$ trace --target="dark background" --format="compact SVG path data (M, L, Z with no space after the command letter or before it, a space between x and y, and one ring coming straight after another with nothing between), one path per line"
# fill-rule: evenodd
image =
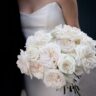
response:
M80 25L81 29L85 32L90 36L95 39L96 39L96 0L77 0L78 4L79 16Z
M80 25L81 29L88 34L88 35L96 40L96 2L95 4L96 0L77 0L78 2L79 15ZM80 83L81 91L81 96L96 96L96 69L94 69L94 71L93 69L89 75L87 75L85 74L81 79Z
M12 1L7 0L7 1L4 0L4 2L0 4L4 6L1 9L0 15L3 16L0 19L4 21L0 21L1 25L2 25L1 28L2 29L0 37L4 38L2 39L0 38L1 40L0 45L1 43L0 48L3 48L0 51L3 54L0 54L3 57L0 60L3 62L1 63L0 64L0 74L1 72L0 79L0 96L20 96L21 89L24 88L23 83L23 75L21 75L20 71L17 67L16 65L17 55L19 54L19 50L23 48L25 41L22 34L20 19L18 7L17 1L15 0L10 0ZM90 36L95 39L96 39L96 7L95 9L96 4L95 2L96 0L76 0L78 1L79 17L80 25L81 29L85 32ZM93 92L95 93L88 96L95 96L96 92ZM93 87L92 88L89 86L91 90Z

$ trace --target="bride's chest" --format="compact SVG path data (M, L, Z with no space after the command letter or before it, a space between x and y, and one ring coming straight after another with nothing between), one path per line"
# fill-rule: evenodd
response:
M58 3L51 3L53 4L49 4L40 9L36 11L31 14L29 14L21 13L21 22L23 27L32 27L37 26L35 27L39 26L37 27L44 26L42 27L46 26L44 27L50 27L55 26L61 23L64 23L64 20L62 11L60 7L58 7L60 6L56 4Z

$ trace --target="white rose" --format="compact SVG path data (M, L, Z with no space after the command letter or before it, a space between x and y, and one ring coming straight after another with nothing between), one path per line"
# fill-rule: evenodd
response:
M30 70L34 77L36 77L38 79L42 79L44 74L44 66L40 63L38 61L34 61L33 59L33 63L31 60L30 69Z
M69 26L71 25L64 25L64 29L62 29L66 31L64 31L65 33L65 35L73 36L69 38L77 39L75 38L79 39L77 38L82 39L80 38L84 37L88 35L82 31L81 30L80 28Z
M37 48L43 45L48 43L52 38L51 33L48 33L45 31L40 30L42 31L38 31L33 35L35 36L29 36L26 42L26 48L31 47L37 47Z
M35 39L33 35L32 35L28 37L26 41L26 46L25 46L27 50L28 50L34 46L35 48Z
M49 33L45 31L41 31L43 30L36 32L34 36L35 38L36 44L40 45L47 44L52 38L51 33Z
M81 45L76 46L75 51L78 57L80 58L84 58L87 54L89 50L90 47L89 47L86 45L81 44Z
M85 37L87 38L83 38L81 41L81 43L89 46L92 47L93 50L96 51L96 40L94 40L90 37Z
M76 43L68 39L60 39L62 40L57 40L57 42L56 42L61 48L62 52L66 53L73 52L76 45L74 44Z
M72 33L74 32L71 33L72 29L72 27L68 25L63 24L65 25L63 25L61 24L57 26L56 25L55 30L54 28L51 32L53 37L55 37L57 39L70 39L70 36L72 39L71 34L74 35L76 35ZM76 33L77 33L77 32L76 31Z
M55 69L49 69L48 71L47 69L44 75L44 82L46 86L58 89L64 87L62 86L66 85L66 82L64 76L59 70Z
M39 62L41 62L45 67L52 68L56 68L61 54L61 49L60 48L57 44L53 43L49 43L49 44L44 45L46 46L41 47L40 52L40 58Z
M26 51L21 50L20 55L18 55L17 65L19 69L20 67L21 73L22 73L32 76L31 72L29 70L30 67L29 56L26 52Z
M91 68L92 70L95 66L96 68L96 55L95 57L96 52L90 47L92 46L82 45L78 45L76 48L76 52L79 59L80 59L80 64L81 62L80 66L84 66L83 67L86 73L89 73Z
M76 63L74 58L71 56L66 54L62 54L60 61L58 65L60 71L66 74L73 74L74 71L75 73L75 67Z
M83 45L79 45L76 47L76 51L77 55L80 59L80 64L81 62L80 66L84 66L83 67L86 73L89 73L91 68L92 70L95 66L96 68L96 55L95 57L96 53L93 49L92 47L91 49L91 46L84 45L82 44Z
M40 53L38 48L32 47L31 47L27 49L26 52L27 53L29 54L30 61L33 60L38 60L39 56L39 52Z
M65 37L65 33L63 32L64 30L63 29L63 25L61 24L57 26L51 31L52 36L56 38L54 39L61 39ZM68 35L68 37L69 37L69 36ZM67 38L67 37L66 36L66 38Z
M56 26L56 28L52 30L52 36L56 38L57 40L60 39L68 39L73 41L77 44L81 42L79 41L81 41L83 37L88 36L78 28L70 26L71 25L66 25L62 26L64 25L58 25L60 26Z
M86 55L88 56L82 59L82 63L84 70L86 73L90 73L90 70L96 68L96 57L94 53L88 55Z

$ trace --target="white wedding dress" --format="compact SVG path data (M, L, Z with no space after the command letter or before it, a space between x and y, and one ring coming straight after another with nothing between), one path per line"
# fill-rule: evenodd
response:
M56 26L60 24L64 24L65 23L62 11L59 5L57 4L59 3L53 2L51 3L49 3L43 7L39 9L31 14L22 13L21 11L21 19L22 27L24 34L25 38L27 39L28 36L33 35L36 31L41 30L50 30ZM30 79L30 77L26 76L25 77L25 83L26 89L28 96L71 96L75 96L74 93L69 93L69 92L65 95L64 95L63 90L62 88L60 91L56 91L56 89L46 87L41 80L37 80L36 78Z

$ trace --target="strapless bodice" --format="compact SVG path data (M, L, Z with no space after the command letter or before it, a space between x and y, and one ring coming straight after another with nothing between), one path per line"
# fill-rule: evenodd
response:
M53 28L57 25L62 24L64 24L64 19L61 8L60 7L58 4L59 3L53 2L51 3L50 3L41 8L34 12L30 14L25 13L21 12L21 21L22 27L24 34L24 35L26 38L31 35L33 35L36 31L41 30L47 30L47 31L52 29Z

